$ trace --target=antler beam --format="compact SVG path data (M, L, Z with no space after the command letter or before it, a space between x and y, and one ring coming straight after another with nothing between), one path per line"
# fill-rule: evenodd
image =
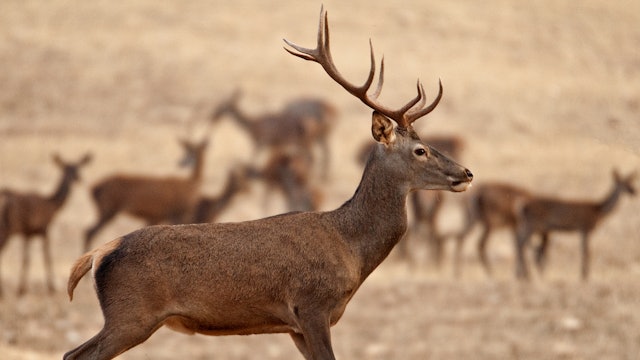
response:
M285 48L291 54L306 60L317 62L321 65L329 76L351 94L360 99L363 103L393 120L401 127L408 128L416 120L431 112L438 104L442 96L442 84L439 80L439 91L435 100L429 105L425 107L426 100L423 86L418 79L417 84L417 96L400 108L395 110L387 107L378 102L378 98L382 90L384 79L384 57L381 61L380 72L376 89L370 94L368 93L374 79L376 68L373 47L370 40L370 68L368 76L363 85L357 86L347 81L338 71L333 61L330 50L330 38L327 12L321 7L316 49L310 49L302 47L284 39L285 43L293 49Z

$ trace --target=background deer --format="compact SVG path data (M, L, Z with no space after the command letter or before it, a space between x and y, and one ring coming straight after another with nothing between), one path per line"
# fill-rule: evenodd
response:
M229 205L235 196L250 189L248 181L250 174L250 169L240 166L232 169L229 173L223 188L217 196L201 196L197 203L193 218L189 223L200 223L215 222L220 215Z
M590 253L589 246L589 241L591 233L602 220L614 210L622 194L636 195L633 182L637 174L633 173L625 177L613 170L613 187L602 201L574 200L568 200L549 197L534 196L526 200L519 206L518 213L517 248L517 263L516 274L518 278L528 279L529 275L524 254L524 249L533 233L548 233L552 231L578 231L581 235L581 278L587 281L589 274ZM541 272L544 266L546 249L548 244L548 236L544 235L536 254L536 263Z
M187 177L156 177L140 175L134 175L116 174L103 179L93 186L91 193L98 212L98 221L86 231L84 249L88 250L95 235L119 213L125 213L145 221L148 225L164 223L185 223L192 219L195 207L200 198L200 189L203 176L205 153L209 141L205 139L197 143L181 140L180 143L186 153L180 165L187 166L193 166L192 173Z
M224 116L228 114L243 129L249 134L256 148L256 152L268 148L279 148L291 146L313 155L313 146L319 146L322 154L322 160L321 164L322 174L327 174L330 164L329 136L337 117L337 110L327 102L319 99L307 98L295 99L286 104L281 111L252 116L247 114L239 108L238 103L242 93L237 89L230 97L219 104L214 111L211 117L213 122L217 122Z
M455 236L456 242L454 260L454 276L459 277L461 273L462 261L462 253L465 239L478 223L481 228L481 234L477 243L477 251L479 259L487 275L492 275L492 268L487 256L486 250L489 236L493 231L506 227L513 231L515 249L517 220L516 209L516 204L529 196L529 192L519 187L510 184L499 182L488 182L476 186L465 196L465 215L463 228Z
M266 185L265 200L264 206L267 211L273 190L280 192L284 197L287 209L287 211L307 211L318 210L322 199L322 193L313 183L311 154L303 149L296 150L286 147L277 147L272 150L265 164L260 168L254 168L252 172L252 177L263 181Z
M91 339L65 355L65 359L109 359L144 341L163 324L181 332L214 335L288 333L306 359L335 359L331 344L330 329L341 317L349 301L365 279L386 257L407 230L406 197L410 191L421 189L464 191L472 180L472 173L422 142L411 125L414 121L432 111L441 98L442 88L434 101L426 107L423 87L418 85L418 96L396 111L383 106L376 100L383 83L382 69L376 93L368 94L375 72L373 57L368 79L362 87L353 86L339 74L330 56L327 14L321 10L317 49L306 49L286 41L292 54L319 63L331 78L372 109L372 136L380 143L367 162L360 184L353 197L336 210L325 212L298 212L246 222L147 227L115 240L82 256L73 267L68 284L70 298L80 278L91 269L105 321L103 329Z
M58 154L53 154L53 162L60 168L62 175L57 187L51 195L47 196L31 192L25 193L4 189L0 191L0 255L12 234L24 236L22 266L18 291L18 296L26 293L26 285L30 260L30 254L29 247L31 238L35 236L42 236L44 262L46 274L46 281L49 292L55 292L53 276L50 240L48 234L48 228L55 216L64 205L71 191L72 184L80 179L79 170L91 161L91 154L86 154L77 162L69 162L62 160ZM2 294L2 288L0 284L0 297Z

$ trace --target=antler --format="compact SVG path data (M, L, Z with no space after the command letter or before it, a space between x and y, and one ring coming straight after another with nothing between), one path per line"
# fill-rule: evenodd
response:
M417 84L417 96L400 108L396 110L391 109L379 103L377 99L381 92L384 79L384 57L381 61L380 72L377 86L374 92L370 94L368 92L373 82L375 74L375 61L372 43L369 40L370 48L370 58L371 62L369 74L363 85L357 86L350 83L341 75L335 66L331 55L327 12L321 7L319 26L317 38L317 47L313 49L303 48L284 39L285 43L295 50L291 50L285 47L285 50L294 55L303 59L319 63L330 77L350 93L362 101L366 105L393 120L401 127L407 128L417 119L431 112L438 104L442 96L442 84L439 80L439 91L435 100L429 105L425 107L426 100L423 86L418 79Z

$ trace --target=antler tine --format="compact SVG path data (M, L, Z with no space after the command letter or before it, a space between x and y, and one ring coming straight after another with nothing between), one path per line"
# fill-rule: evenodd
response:
M419 103L421 109L425 102L424 95L424 91L418 82L418 95L398 110L393 110L382 105L377 100L381 92L384 81L384 58L382 59L378 82L375 90L370 95L368 92L374 80L376 68L375 57L371 40L369 41L370 47L370 68L366 81L360 86L354 85L346 80L338 71L333 61L330 50L330 38L327 12L321 7L320 17L317 38L317 47L313 49L304 48L284 39L285 43L294 50L284 47L286 51L293 55L309 61L313 61L319 63L330 77L351 94L358 98L366 105L393 120L401 127L409 127L413 121L434 109L442 93L428 108L413 112L412 110Z
M382 88L384 81L384 55L381 60L381 63L379 76L377 86L375 90L370 96L372 99L376 100L379 96L382 90ZM370 48L372 49L371 39L370 41Z
M284 39L285 43L296 50L295 52L285 47L285 50L294 55L303 59L319 63L330 77L353 95L357 97L370 106L375 105L364 98L373 81L375 74L375 59L371 42L370 43L370 60L371 64L368 76L363 85L357 86L350 83L341 75L335 66L331 55L330 46L330 39L328 19L328 14L321 6L321 10L317 38L317 47L313 49L304 48Z
M424 93L424 89L421 83L419 81L419 91L421 94L422 101L421 101L419 106L415 108L421 110L410 111L406 116L407 120L409 124L426 115L435 109L442 97L443 93L443 89L441 80L439 78L439 90L437 95L433 102L429 106L423 107L426 101Z

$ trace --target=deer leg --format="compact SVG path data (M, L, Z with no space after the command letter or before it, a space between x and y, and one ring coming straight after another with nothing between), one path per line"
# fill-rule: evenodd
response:
M456 243L454 253L454 277L458 279L461 275L461 268L462 254L464 242L465 237L457 237L456 239Z
M541 275L544 271L546 266L546 256L548 245L549 239L549 235L546 231L541 234L541 241L539 245L535 251L536 261L536 265Z
M7 231L6 233L2 227L2 223L0 223L0 255L1 255L4 247L7 243L8 237L9 237ZM2 277L0 273L0 298L4 297L3 296ZM1 268L1 262L0 263L0 270ZM1 257L0 258L1 261Z
M587 281L589 274L590 255L589 244L589 235L587 232L583 232L582 235L581 247L582 253L581 275L583 281Z
M516 256L516 277L521 280L528 280L529 277L524 250L526 248L531 232L526 225L522 225L518 227L515 244Z
M428 238L428 242L432 250L432 256L435 264L437 268L441 267L444 255L444 248L443 239L437 232L435 225L435 219L429 219L428 232L427 234Z
M332 349L330 331L330 325L328 319L321 313L314 309L314 313L308 312L304 314L299 314L298 318L301 334L292 335L295 344L306 359L317 360L335 360L335 356Z
M43 257L45 268L47 285L49 293L55 293L55 288L53 280L53 272L51 252L50 245L50 241L46 232L43 236Z
M21 272L18 291L18 296L23 296L26 292L26 285L30 263L30 253L29 251L30 241L29 237L25 237L23 243L23 252Z
M306 344L305 338L301 334L292 332L290 335L294 342L297 348L306 360L312 360L311 354L310 354Z
M465 240L467 236L471 231L475 223L471 218L472 216L468 212L464 227L459 233L455 235L456 241L454 260L454 275L456 278L461 275L462 257L463 248Z
M81 359L89 359L102 360L111 359L139 344L143 342L151 336L161 325L155 324L144 327L144 323L140 323L138 319L130 319L125 323L119 325L121 326L110 326L106 323L102 330L92 338L78 347L66 353L63 357L64 360Z
M485 227L478 242L477 249L479 258L487 276L492 276L492 268L490 263L487 257L486 251L486 247L491 230L492 230L490 226L485 226Z

